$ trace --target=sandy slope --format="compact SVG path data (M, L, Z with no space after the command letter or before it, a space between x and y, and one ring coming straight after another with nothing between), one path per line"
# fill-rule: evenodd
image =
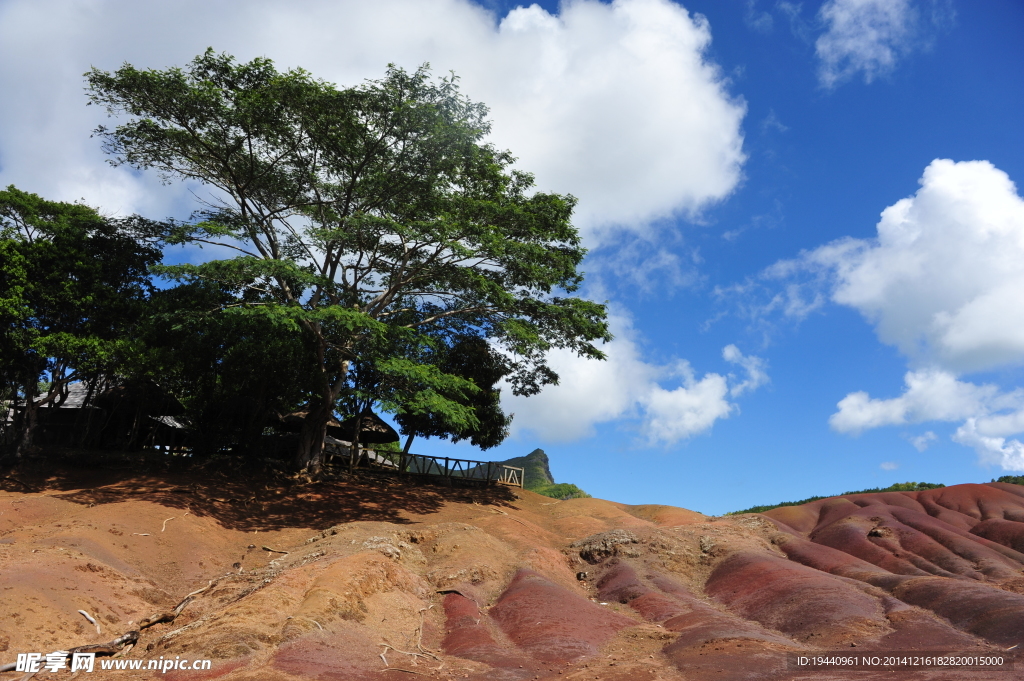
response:
M926 492L859 495L735 518L710 518L676 507L624 505L596 499L554 500L521 490L444 488L373 477L287 488L225 476L172 474L143 478L122 471L65 472L45 480L4 481L0 493L0 665L21 652L43 652L112 639L148 615L168 609L191 591L210 584L175 621L147 628L127 659L211 658L210 672L97 671L79 678L392 680L415 678L501 680L560 678L644 681L679 679L1010 679L1014 673L963 671L825 673L788 670L786 654L830 650L859 651L970 650L1003 654L1024 637L1024 488L1011 485L966 485ZM100 634L77 610L89 611L101 626Z

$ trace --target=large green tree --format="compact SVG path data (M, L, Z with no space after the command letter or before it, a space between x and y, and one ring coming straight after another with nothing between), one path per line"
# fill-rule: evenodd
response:
M212 190L206 205L191 222L177 224L165 237L172 243L224 243L237 251L237 257L162 269L164 274L185 281L210 280L235 289L236 301L224 306L261 307L265 314L293 320L305 333L316 369L308 389L312 397L297 456L300 466L319 469L326 424L335 406L355 390L353 363L369 364L392 385L411 386L406 398L381 400L385 408L400 414L433 415L453 429L471 429L480 423L466 396L479 389L471 379L415 361L421 351L464 333L483 338L510 358L507 380L516 394L533 394L558 377L544 362L549 348L569 348L592 359L604 357L594 342L609 339L604 306L574 296L582 281L578 268L586 252L570 220L574 198L533 190L533 176L512 168L513 156L484 142L489 131L485 107L462 96L454 78L433 80L425 67L411 73L390 66L383 79L341 89L301 70L277 71L269 59L244 63L209 50L183 68L143 70L127 64L113 73L94 69L86 74L92 102L127 120L112 129L98 129L114 162L158 171L166 177L201 183Z
M508 359L483 338L474 335L460 334L433 348L424 361L437 365L442 372L472 381L477 390L461 396L463 403L474 412L475 422L468 427L455 427L428 411L406 411L397 415L396 420L407 438L405 450L409 449L414 436L437 437L455 442L466 440L483 450L496 446L507 437L512 417L504 413L500 403L500 389L496 385L512 371Z
M150 301L149 312L140 330L138 348L126 372L134 376L150 378L175 395L186 409L181 418L190 426L192 451L200 454L231 448L237 451L251 451L259 445L265 428L277 421L278 415L292 411L302 402L310 373L308 348L300 328L291 320L264 314L262 308L229 307L236 297L215 282L200 281L153 292Z
M113 371L133 351L131 338L150 290L148 267L160 260L160 252L143 238L155 231L152 224L138 218L108 219L86 205L50 201L12 187L0 192L0 380L8 396L21 407L18 423L19 435L16 453L19 457L31 445L39 408L62 404L70 383Z

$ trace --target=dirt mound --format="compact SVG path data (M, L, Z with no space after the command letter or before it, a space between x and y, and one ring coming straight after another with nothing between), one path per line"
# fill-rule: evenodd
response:
M7 484L0 493L0 666L23 652L46 652L108 641L135 631L134 645L115 646L103 660L142 664L132 677L240 681L305 679L371 681L411 678L513 681L556 678L631 681L850 678L850 673L794 669L795 656L834 651L976 651L1010 656L1023 635L1024 607L1024 494L1014 485L968 485L922 492L855 495L748 516L713 518L667 506L629 506L596 499L555 500L521 490L430 487L392 478L356 477L343 482L301 484L182 473L145 478L120 471L95 470ZM933 670L896 672L905 679L1011 679L1015 671ZM210 659L209 669L154 671L148 663ZM99 668L89 678L124 678L125 670ZM895 678L890 670L856 672L859 679Z

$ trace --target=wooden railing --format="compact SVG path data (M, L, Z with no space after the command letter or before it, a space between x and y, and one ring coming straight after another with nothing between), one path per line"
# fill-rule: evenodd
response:
M524 468L509 466L499 463L406 453L376 452L366 457L371 465L387 469L391 469L403 474L422 475L502 484L523 488Z

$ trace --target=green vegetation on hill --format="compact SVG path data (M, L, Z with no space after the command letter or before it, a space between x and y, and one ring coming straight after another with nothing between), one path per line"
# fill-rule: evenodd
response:
M531 488L527 487L529 490L545 496L562 500L577 498L590 498L592 496L574 484L568 483L554 483L556 484L538 486Z
M839 495L830 495L835 497L856 494L886 492L896 492L919 491L945 487L945 484L939 484L920 482L908 482L904 483L897 483L885 488L874 488L845 492ZM743 510L731 512L725 515L735 515L747 513L760 513L775 508L787 506L796 506L826 498L830 496L814 496L798 501L784 502L768 505L756 506ZM1000 481L1004 481L1001 477Z
M992 482L1010 483L1013 484L1024 485L1024 475L1013 476L1011 475L1002 476L997 479L993 479Z
M524 469L524 488L542 495L563 500L575 498L590 498L591 496L574 484L566 483L555 483L549 467L549 459L545 452L538 448L526 456L513 458L499 463L510 466L520 467Z

